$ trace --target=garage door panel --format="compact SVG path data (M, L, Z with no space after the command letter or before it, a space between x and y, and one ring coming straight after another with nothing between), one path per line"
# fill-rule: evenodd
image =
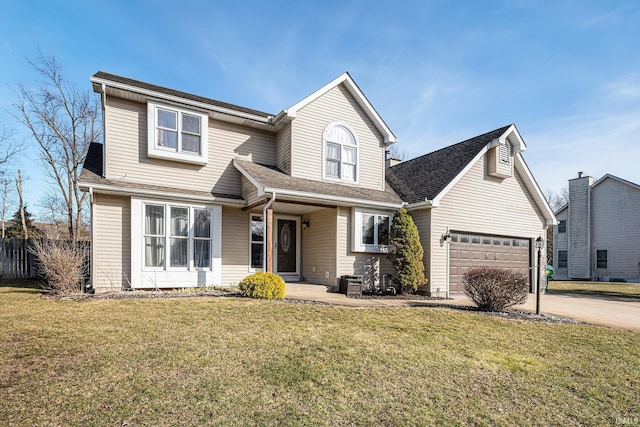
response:
M529 278L530 251L528 239L487 235L476 233L462 233L457 241L452 241L449 246L450 252L450 267L449 271L450 292L463 292L463 276L472 266L483 266L508 269L522 274Z

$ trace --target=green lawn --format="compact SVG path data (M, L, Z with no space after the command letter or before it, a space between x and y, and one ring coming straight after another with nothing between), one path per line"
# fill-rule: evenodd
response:
M548 291L555 294L562 293L574 293L594 295L604 295L617 296L636 297L640 298L640 284L632 283L602 282L576 281L550 281L548 285Z
M0 287L0 425L25 426L313 425L602 425L640 421L640 333L587 325L536 323L502 319L472 312L440 308L361 309L211 297L164 299L65 301L42 299L36 289Z

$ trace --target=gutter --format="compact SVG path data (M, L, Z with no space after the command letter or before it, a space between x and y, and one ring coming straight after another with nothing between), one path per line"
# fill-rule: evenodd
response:
M267 212L271 207L275 201L277 196L277 192L273 191L272 196L269 201L265 205L263 208L263 223L264 227L263 244L263 272L267 272L267 254L268 250L266 246L267 240L267 236L270 231L268 229Z

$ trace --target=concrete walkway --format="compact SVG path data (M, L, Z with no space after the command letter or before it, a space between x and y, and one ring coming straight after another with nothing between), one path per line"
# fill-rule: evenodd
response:
M540 310L542 314L548 314L575 319L595 324L632 330L640 331L640 298L589 296L574 294L545 294L541 296ZM315 301L355 308L408 307L431 305L459 305L470 306L474 304L463 294L455 294L451 300L419 300L348 298L342 294L331 292L329 286L300 283L287 283L285 297L291 299ZM536 303L535 295L530 294L526 303L515 308L534 312Z

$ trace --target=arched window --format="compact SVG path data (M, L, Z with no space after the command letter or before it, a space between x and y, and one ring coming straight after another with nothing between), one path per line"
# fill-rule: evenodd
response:
M352 130L345 124L337 123L333 123L326 128L323 135L324 145L324 178L337 179L350 182L357 182L358 178L358 150L356 137Z

